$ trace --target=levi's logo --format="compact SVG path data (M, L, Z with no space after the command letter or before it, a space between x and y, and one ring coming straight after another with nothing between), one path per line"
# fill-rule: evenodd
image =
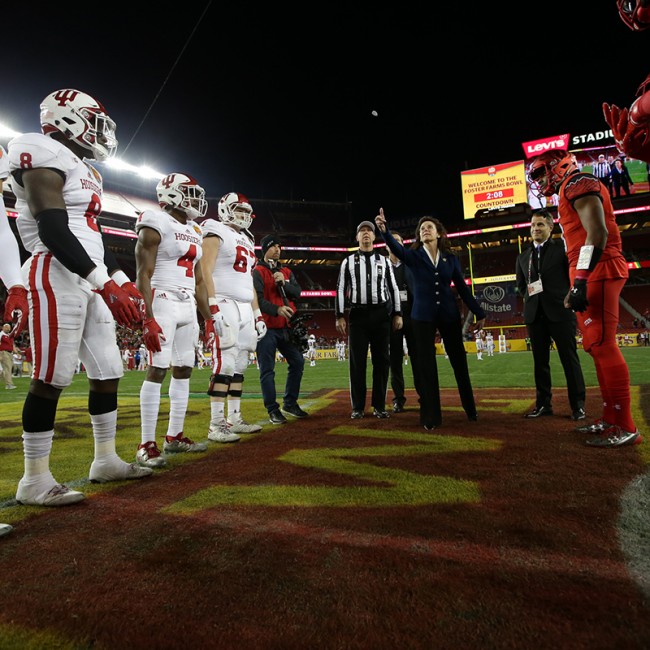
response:
M568 149L569 139L569 134L563 134L565 135L554 136L539 140L522 143L526 158L530 158L547 151L559 149L564 150Z

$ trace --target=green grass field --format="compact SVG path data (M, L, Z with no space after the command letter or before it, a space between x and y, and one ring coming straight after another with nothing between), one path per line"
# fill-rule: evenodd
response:
M509 352L488 357L484 354L483 361L478 361L474 353L467 356L474 388L533 387L533 364L531 352ZM339 362L335 360L321 360L314 368L306 364L302 384L302 393L306 395L322 388L343 389L348 388L348 362ZM621 348L630 369L632 385L650 384L650 347ZM137 371L128 371L120 383L120 396L137 397L145 374ZM194 369L190 385L193 398L207 397L206 392L210 374L209 370ZM22 403L29 383L29 377L15 378L17 390L0 392L0 403ZM249 366L245 374L244 396L254 399L261 396L257 366ZM455 387L455 380L448 360L438 355L438 369L441 387ZM598 386L593 361L580 349L579 353L587 386ZM72 385L64 391L64 397L79 397L87 394L86 376L82 373L75 377ZM551 351L552 378L554 387L565 387L566 383L557 352ZM277 363L276 368L276 387L280 394L286 377L286 363ZM410 364L404 367L406 387L413 387ZM371 365L369 360L368 367L368 386L371 385ZM168 386L170 373L168 373L162 389Z

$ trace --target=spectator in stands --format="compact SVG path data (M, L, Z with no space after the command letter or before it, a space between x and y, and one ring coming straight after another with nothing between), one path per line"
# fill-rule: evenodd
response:
M390 232L382 207L374 220L391 252L401 259L412 272L413 286L413 302L411 314L415 341L415 354L419 357L416 386L420 391L420 421L426 430L432 430L442 425L442 417L435 342L437 333L441 335L454 372L462 405L470 421L476 421L478 417L467 361L467 353L463 341L462 320L455 293L451 289L452 281L457 293L478 319L473 328L480 331L485 321L485 313L466 285L458 257L452 253L445 228L438 219L426 216L419 219L413 244L409 250L395 240Z
M586 389L576 343L576 317L574 312L564 306L564 299L570 288L568 261L563 242L555 242L552 237L554 225L553 216L544 209L532 215L530 228L533 245L518 256L516 262L516 272L517 290L524 300L524 319L532 345L536 394L536 407L523 417L530 418L553 415L550 357L551 344L555 342L566 380L568 397L574 421L586 418L585 407Z
M261 239L262 259L253 269L253 283L257 296L257 300L267 327L267 333L257 344L257 358L260 374L260 383L265 407L273 424L282 424L288 422L282 411L296 418L304 418L309 415L299 406L298 402L305 361L302 350L292 338L289 323L297 310L295 302L300 296L301 288L294 274L289 267L280 264L281 242L277 235L269 234ZM287 361L288 367L281 411L277 400L275 382L275 367L276 351L280 352Z
M404 406L406 402L403 363L405 354L404 347L409 351L412 373L415 381L418 358L415 352L415 345L411 319L412 292L410 288L412 281L409 276L410 272L398 257L391 251L389 257L400 294L402 317L403 324L402 328L392 328L390 338L390 380L393 393L393 413L399 413L404 411ZM403 239L398 232L393 232L393 236L398 243L403 244Z
M357 251L344 258L340 267L337 284L335 302L336 328L338 333L343 336L347 335L348 329L345 317L345 310L349 305L349 339L348 343L350 371L351 419L364 418L367 389L366 375L368 350L369 346L373 370L371 402L374 416L381 419L391 417L385 408L390 365L389 348L391 325L395 329L402 328L401 304L399 291L389 259L373 247L375 239L375 225L369 221L363 221L357 226L356 237L359 247Z
M621 236L609 193L605 185L591 175L581 173L572 161L569 152L562 150L554 150L538 155L530 166L529 179L533 190L546 195L557 193L560 198L559 211L569 264L569 274L572 284L563 304L575 311L583 338L583 346L594 362L603 404L602 417L594 424L577 428L581 433L598 434L585 442L589 446L613 448L641 443L641 436L632 417L629 369L616 341L616 334L619 323L619 298L629 274L622 248Z
M621 159L617 158L614 163L611 173L613 196L617 197L621 196L621 191L626 197L630 195L634 184L627 167Z

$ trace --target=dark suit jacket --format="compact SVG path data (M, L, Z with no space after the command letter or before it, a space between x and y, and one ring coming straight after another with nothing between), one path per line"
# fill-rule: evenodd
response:
M543 288L542 292L532 296L528 296L529 265L534 248L534 243L517 257L516 266L516 278L518 291L524 298L524 322L528 324L534 322L541 304L544 314L549 321L556 322L576 320L575 313L571 310L564 307L563 302L570 288L568 261L563 242L551 238L543 245L540 269ZM534 282L539 278L535 262L530 267L530 281Z
M460 321L461 315L454 292L451 286L452 281L459 296L479 320L485 318L485 312L467 286L458 257L452 253L441 253L437 266L433 264L423 247L416 249L406 248L396 241L388 229L385 233L381 233L389 249L407 266L411 273L413 300L411 315L413 319L423 321L449 323Z

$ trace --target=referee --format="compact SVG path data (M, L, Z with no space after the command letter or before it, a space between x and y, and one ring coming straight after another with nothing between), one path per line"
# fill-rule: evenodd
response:
M369 221L363 221L357 226L356 237L360 249L344 258L340 268L335 301L336 329L344 337L347 333L345 309L349 305L349 329L350 391L352 408L351 419L359 419L364 417L367 387L366 378L368 347L369 345L373 369L372 378L372 398L373 416L382 419L390 417L385 406L390 364L389 349L391 322L393 329L401 329L402 323L400 295L391 264L388 257L373 249L375 238L375 225Z

